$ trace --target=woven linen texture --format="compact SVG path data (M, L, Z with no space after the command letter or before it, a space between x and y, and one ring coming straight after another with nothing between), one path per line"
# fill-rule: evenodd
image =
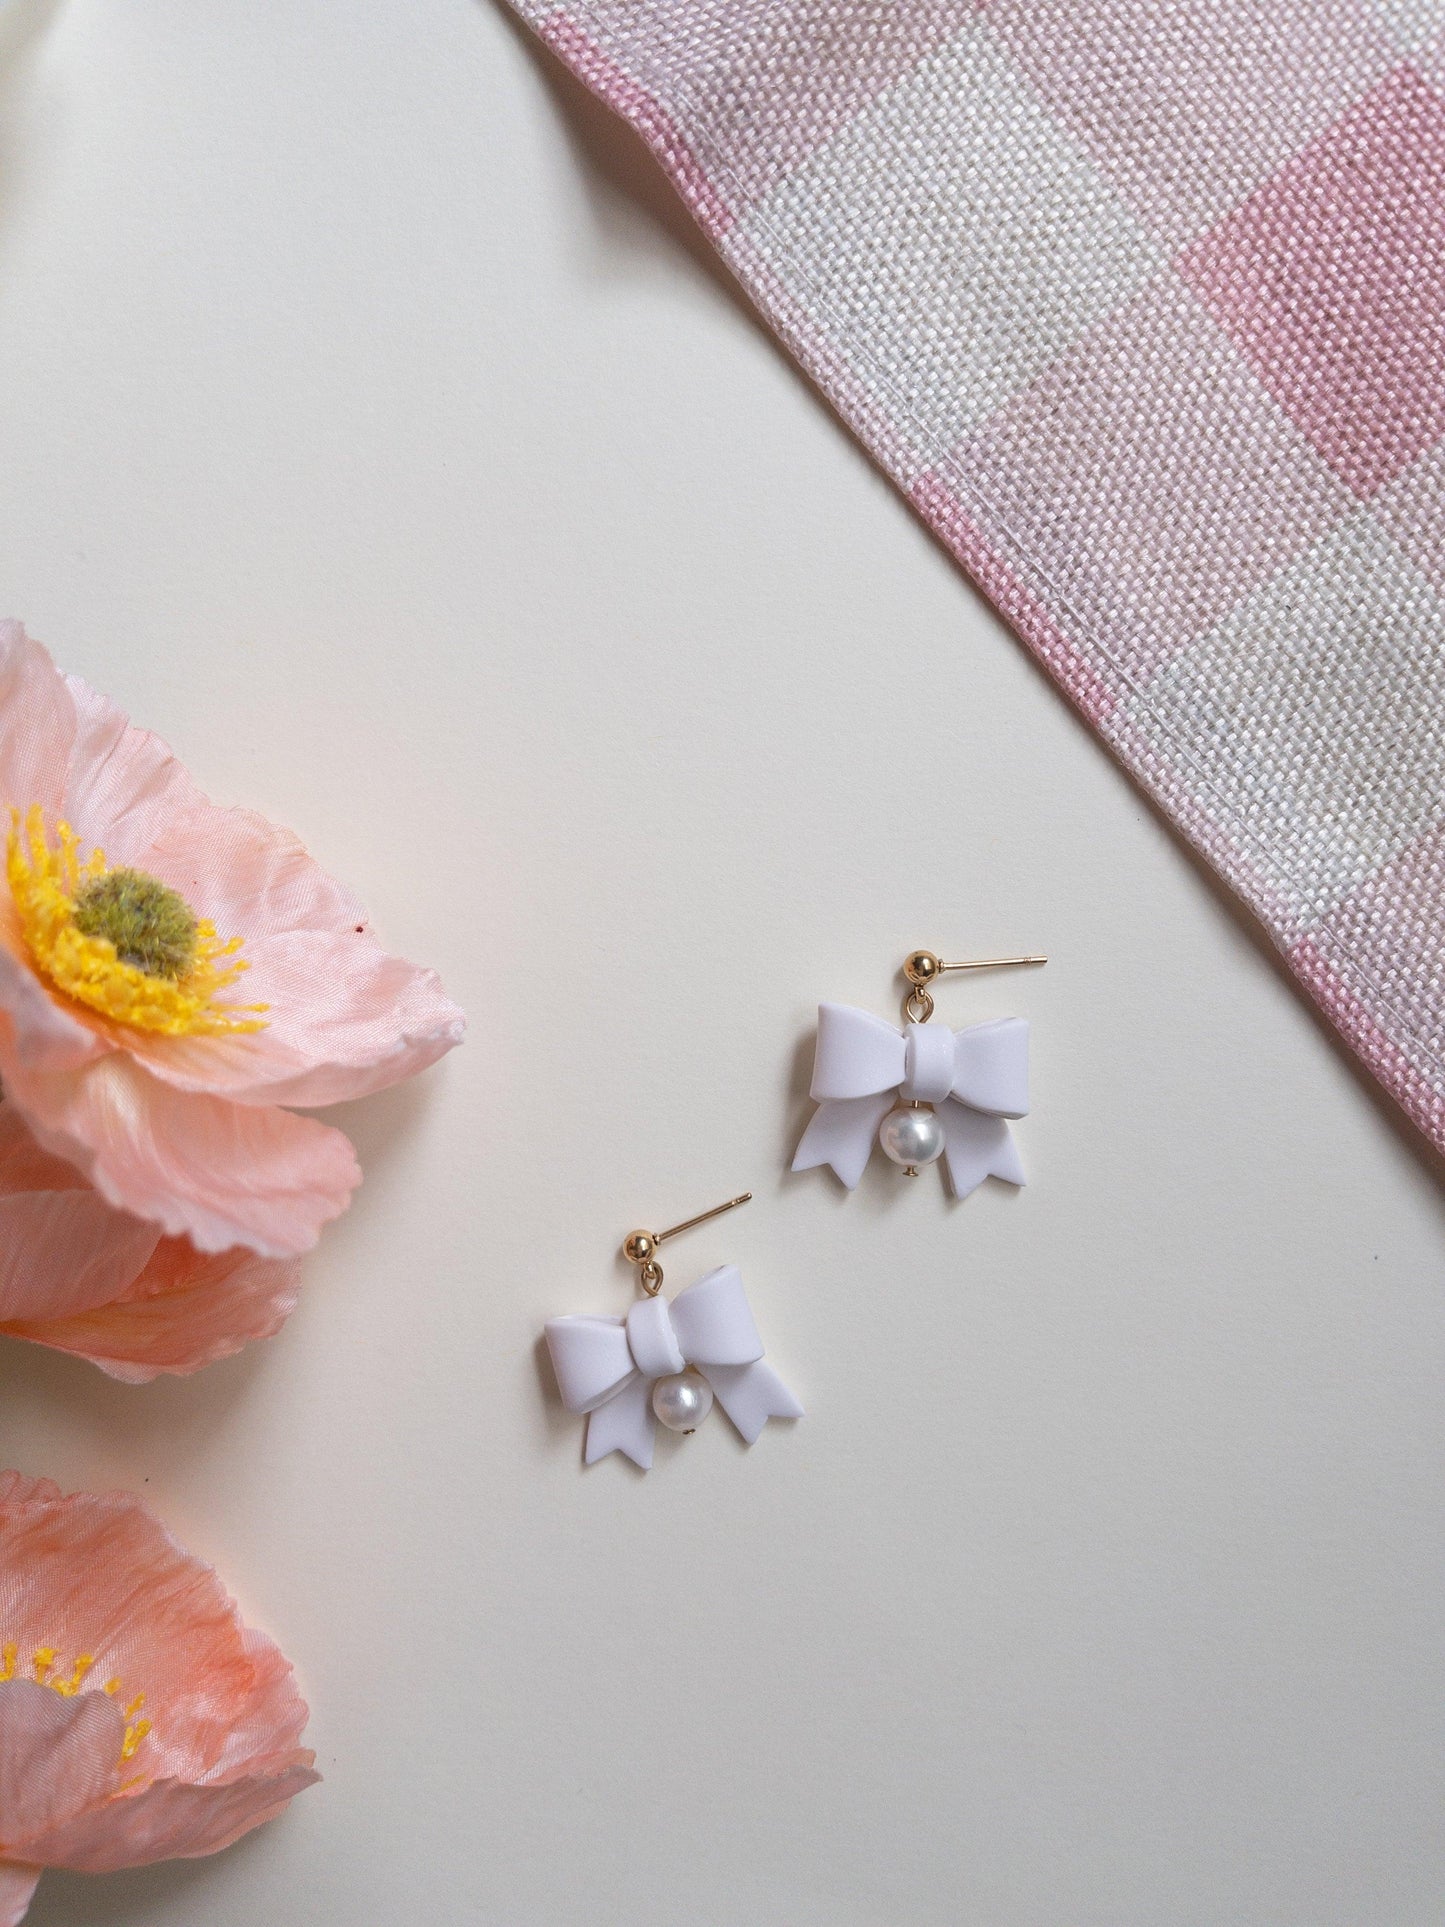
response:
M1136 777L1262 920L1303 986L1437 1146L1445 1148L1445 979L1440 956L1445 849L1445 0L608 0L513 0L550 48L642 134L760 310L920 512Z

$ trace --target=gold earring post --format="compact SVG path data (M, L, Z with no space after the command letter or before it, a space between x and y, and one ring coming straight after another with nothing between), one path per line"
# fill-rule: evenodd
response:
M622 1246L623 1255L631 1263L639 1267L639 1283L648 1295L655 1296L664 1280L662 1270L655 1257L656 1249L662 1242L750 1201L753 1194L749 1192L733 1198L720 1205L658 1233L637 1229L628 1235Z
M1012 957L954 962L941 962L940 967L941 972L962 971L1006 967L1044 965L1048 960L1045 955L1023 955Z
M664 1241L727 1212L751 1200L753 1194L749 1192L740 1195L722 1204L657 1234L655 1242L660 1243Z
M933 953L920 949L909 955L903 966L903 973L909 982L919 988L926 986L938 975L947 972L1041 965L1047 962L1047 956L1034 954L952 962L945 962Z
M1048 961L1044 955L1034 954L947 963L933 953L918 949L905 959L902 970L910 986L903 1005L905 1018L911 1022L927 1022L934 1012L934 1001L927 987L941 974L948 972L981 970L1030 965L1042 965Z

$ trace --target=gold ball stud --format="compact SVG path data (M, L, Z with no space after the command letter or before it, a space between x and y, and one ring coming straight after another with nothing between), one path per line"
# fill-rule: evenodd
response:
M917 987L925 986L935 979L941 968L940 958L925 950L914 951L907 959L903 967L904 975L910 983Z
M622 1247L623 1253L629 1262L638 1265L649 1265L654 1258L658 1242L650 1232L643 1230L636 1230L628 1235Z

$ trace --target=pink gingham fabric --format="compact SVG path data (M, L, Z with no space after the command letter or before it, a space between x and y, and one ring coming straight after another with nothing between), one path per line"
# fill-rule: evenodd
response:
M920 512L1142 784L1258 915L1307 990L1435 1144L1445 1147L1445 716L1445 0L598 0L515 0L544 41L642 134L761 311Z

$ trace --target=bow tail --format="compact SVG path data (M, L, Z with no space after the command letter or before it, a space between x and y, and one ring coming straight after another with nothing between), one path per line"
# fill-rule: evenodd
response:
M973 1109L951 1099L937 1109L945 1132L945 1154L952 1188L957 1198L964 1199L990 1175L1021 1187L1026 1181L1017 1146L1005 1120Z
M585 1463L590 1465L615 1450L621 1452L644 1470L650 1469L653 1461L655 1421L650 1402L651 1383L639 1374L628 1381L616 1395L590 1413L587 1421Z
M830 1166L848 1190L856 1187L870 1158L875 1132L896 1099L893 1090L858 1097L820 1101L797 1148L791 1168L796 1172L825 1165Z
M719 1403L746 1443L750 1446L757 1439L769 1418L798 1418L804 1415L801 1404L773 1369L763 1360L740 1365L711 1364L693 1367L706 1377Z

